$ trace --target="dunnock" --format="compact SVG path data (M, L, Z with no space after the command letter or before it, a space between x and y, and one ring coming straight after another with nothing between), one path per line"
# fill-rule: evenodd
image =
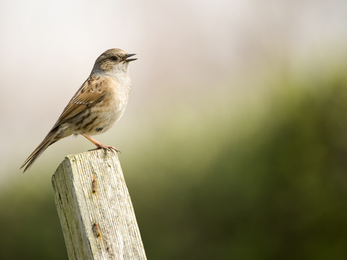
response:
M131 82L128 69L129 62L137 59L128 59L136 54L129 54L120 49L109 49L99 56L96 61L90 75L70 101L51 130L40 144L24 162L21 168L25 167L24 172L29 169L39 156L51 145L61 139L68 136L81 134L98 147L96 149L103 149L120 151L111 146L103 145L89 136L103 133L110 129L121 117L125 110L131 90Z

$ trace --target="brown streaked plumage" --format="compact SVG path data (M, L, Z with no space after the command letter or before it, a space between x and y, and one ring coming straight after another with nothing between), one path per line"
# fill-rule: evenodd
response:
M51 145L61 139L68 136L81 134L98 147L95 149L105 149L119 151L111 146L103 145L89 136L92 135L100 134L111 128L113 124L117 122L123 114L128 101L131 89L131 83L128 71L129 62L137 59L129 59L133 54L129 54L122 50L118 49L111 49L106 51L97 58L92 71L89 77L82 85L70 101L53 127L41 143L24 162L21 168L25 167L24 172L29 169L39 156Z

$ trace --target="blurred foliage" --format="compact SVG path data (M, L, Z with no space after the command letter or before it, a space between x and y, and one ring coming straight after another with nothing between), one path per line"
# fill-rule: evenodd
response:
M1 190L0 197L0 221L1 225L0 248L0 259L68 259L62 232L55 206L53 194L49 185L47 188L47 183L40 182L35 175L30 182L15 183L7 188Z
M240 119L228 118L229 111L200 120L165 122L148 136L142 150L133 156L120 156L136 213L148 259L304 259L347 259L347 253L347 160L347 79L342 73L319 75L306 79L295 79L291 74L266 82L274 87L267 98L259 98L260 106L255 105L246 112L239 111ZM41 192L30 192L23 183L23 187L14 186L0 193L2 233L0 240L0 259L68 259L50 187L43 188L35 187Z

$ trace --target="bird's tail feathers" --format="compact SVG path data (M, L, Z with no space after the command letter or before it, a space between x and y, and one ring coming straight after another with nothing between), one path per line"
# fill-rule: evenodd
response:
M23 173L31 167L32 165L47 148L54 143L60 139L61 138L56 138L57 134L57 132L55 129L51 131L48 134L40 144L24 162L20 168L21 170L24 166L25 167Z

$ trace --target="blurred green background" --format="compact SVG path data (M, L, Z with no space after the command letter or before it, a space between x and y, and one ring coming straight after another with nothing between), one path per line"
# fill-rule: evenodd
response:
M63 2L52 7L45 6L38 0L29 10L23 1L4 1L1 5L3 41L0 45L1 93L1 132L3 140L0 191L0 259L68 259L54 200L50 177L66 154L83 152L93 147L87 140L66 138L48 149L29 171L23 175L18 168L54 123L64 106L88 74L96 57L107 48L118 47L138 54L139 60L131 64L133 91L127 111L122 119L112 130L96 139L103 143L113 145L121 150L120 159L134 207L148 259L347 259L347 119L347 66L346 3L342 1L300 2L294 1L217 1L209 3L190 0L164 5L157 1L100 2L96 4L89 1L80 9L82 2ZM96 27L92 26L91 16L99 19ZM83 42L91 35L95 35L91 43ZM17 48L18 40L22 40L21 48Z

